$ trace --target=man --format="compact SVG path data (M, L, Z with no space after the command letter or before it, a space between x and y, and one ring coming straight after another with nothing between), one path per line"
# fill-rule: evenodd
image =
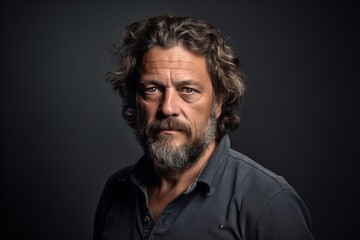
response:
M240 123L235 111L241 102L244 90L244 85L239 71L238 62L230 47L226 45L218 30L204 21L192 18L164 15L128 25L122 44L114 52L119 61L119 69L110 75L110 81L123 99L123 116L134 130L145 154L135 165L122 169L111 176L107 182L100 200L95 219L94 239L203 239L207 240L212 239L277 239L313 239L310 230L310 218L305 206L295 191L282 177L278 176L241 154L231 149L227 133L237 128Z

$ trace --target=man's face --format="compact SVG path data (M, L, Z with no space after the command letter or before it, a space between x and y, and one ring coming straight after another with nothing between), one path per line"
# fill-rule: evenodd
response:
M169 49L165 49L160 47L154 47L147 51L143 58L138 87L138 92L139 126L138 136L145 150L152 158L156 166L163 170L184 170L193 164L204 152L209 145L215 140L216 124L216 120L221 112L221 105L214 102L214 98L213 89L210 77L206 69L206 61L204 57L196 55L180 46L176 46Z

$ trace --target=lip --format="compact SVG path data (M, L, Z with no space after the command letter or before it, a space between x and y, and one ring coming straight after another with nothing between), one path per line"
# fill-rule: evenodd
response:
M165 129L167 130L162 130L161 129L160 134L164 134L171 135L180 133L182 131L170 129Z

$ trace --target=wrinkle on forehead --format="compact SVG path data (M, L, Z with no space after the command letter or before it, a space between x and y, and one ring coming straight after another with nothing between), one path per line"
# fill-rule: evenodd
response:
M168 49L165 49L158 46L152 48L145 54L142 62L143 68L148 69L154 68L175 69L196 69L205 65L205 57L195 54L179 45Z
M143 64L143 68L146 69L154 69L158 68L171 69L195 69L197 64L193 63L195 62L179 61L147 61L145 60Z

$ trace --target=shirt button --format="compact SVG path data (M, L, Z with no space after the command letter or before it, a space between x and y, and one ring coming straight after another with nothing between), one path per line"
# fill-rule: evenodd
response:
M143 219L144 223L148 224L149 222L150 224L150 217L148 216L144 216Z

